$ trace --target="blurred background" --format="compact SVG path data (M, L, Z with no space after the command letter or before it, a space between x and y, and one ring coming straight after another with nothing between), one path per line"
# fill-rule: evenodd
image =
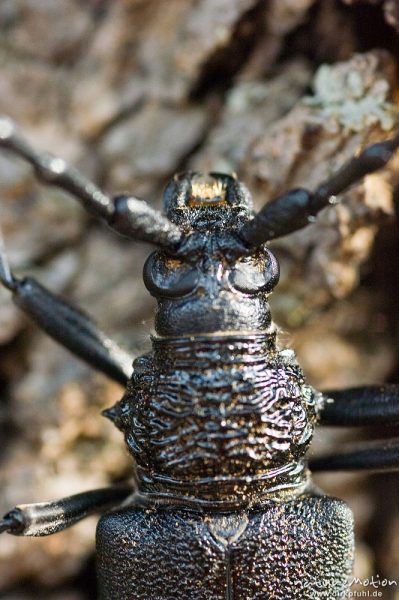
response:
M0 112L14 118L34 145L67 159L110 193L130 191L160 208L163 185L176 172L189 169L235 172L252 190L257 208L274 196L299 184L312 189L363 146L388 137L398 128L399 1L395 0L93 0L2 0L0 7ZM340 205L326 209L312 226L272 245L282 265L281 283L272 301L273 315L281 330L280 341L295 348L309 381L320 389L399 381L398 341L399 275L399 231L395 216L399 170L399 155L385 171L366 178L364 183L344 194ZM30 324L12 304L9 292L0 289L0 512L16 504L54 499L128 477L132 466L119 432L98 413L121 397L123 390L83 365ZM53 290L79 303L136 355L149 349L154 304L141 282L141 270L150 248L118 237L91 218L66 194L37 184L29 167L6 153L0 153L0 221L13 269L19 274L30 273ZM95 519L49 538L26 539L3 535L0 541L0 598L11 600L86 600L95 598L94 547ZM356 575L361 578L376 577L399 580L399 475L392 474L373 476L338 474L316 480L326 490L345 499L354 510L357 527ZM320 430L314 447L321 451L348 440L399 436L394 425L388 430ZM384 600L399 599L399 584L379 589Z

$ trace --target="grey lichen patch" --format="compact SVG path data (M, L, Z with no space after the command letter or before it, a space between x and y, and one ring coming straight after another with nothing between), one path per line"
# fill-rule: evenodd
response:
M317 71L313 80L314 96L304 98L303 104L320 108L320 118L333 118L349 132L359 132L367 126L378 124L384 130L392 129L399 112L391 100L391 86L386 77L387 70L390 60L389 56L384 52L372 52L361 55L357 53L350 61L333 65L322 65Z
M244 159L237 171L254 194L255 206L260 207L265 201L297 187L314 190L334 172L360 150L373 142L391 136L399 123L398 114L391 104L397 84L392 69L392 60L386 52L373 51L325 68L330 77L325 76L326 86L322 85L319 72L314 79L315 96L299 100L289 112L266 129L256 131L256 137L247 146ZM370 255L377 230L383 221L388 222L393 214L392 190L397 180L395 159L386 170L367 177L361 186L354 187L341 196L339 205L327 208L317 219L317 224L275 243L276 253L285 257L278 292L271 300L274 318L280 324L293 329L308 321L313 311L347 297L358 285L362 266ZM366 111L368 101L375 110ZM391 127L391 131L384 130L382 125ZM295 278L294 273L302 273L301 277ZM296 286L291 285L294 277Z

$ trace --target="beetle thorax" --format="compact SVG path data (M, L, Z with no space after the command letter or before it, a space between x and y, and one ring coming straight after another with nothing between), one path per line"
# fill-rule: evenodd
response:
M315 415L313 391L306 383L292 351L278 352L271 336L260 334L227 336L200 336L153 339L153 352L135 360L133 377L123 398L113 411L112 420L124 432L127 444L136 461L140 492L146 495L168 497L174 501L190 498L215 505L256 504L290 490L295 493L306 484L307 476L303 458L312 436Z

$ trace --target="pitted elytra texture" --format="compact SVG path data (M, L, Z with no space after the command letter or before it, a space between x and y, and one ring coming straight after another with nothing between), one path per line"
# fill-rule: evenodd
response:
M351 572L353 555L353 529L351 512L345 504L339 500L313 495L305 495L298 499L283 503L270 502L260 511L236 512L224 517L216 515L208 516L183 510L141 509L125 509L102 518L98 527L98 564L100 575L101 600L172 600L283 600L315 600L326 597L330 600L339 600L347 587Z

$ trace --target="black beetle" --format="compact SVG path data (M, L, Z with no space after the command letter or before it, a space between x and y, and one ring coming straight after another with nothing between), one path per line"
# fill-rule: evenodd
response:
M29 161L42 181L63 188L118 232L158 246L144 266L144 282L158 302L152 352L135 360L132 375L129 357L82 312L52 294L31 278L16 279L1 251L0 277L17 304L46 332L96 368L127 386L122 400L104 413L123 431L129 451L134 456L134 484L96 490L49 503L15 507L0 522L0 530L17 535L46 535L64 528L94 512L104 512L97 529L97 557L100 600L165 600L286 599L342 598L348 589L353 559L353 531L351 511L342 501L324 495L312 485L310 470L396 468L399 464L399 444L387 442L313 460L309 467L305 457L316 423L355 425L386 423L399 417L399 391L397 386L369 387L320 394L306 383L292 349L279 349L267 299L279 279L278 262L265 243L306 226L338 193L388 162L399 145L399 137L367 147L314 192L296 189L268 203L258 214L253 213L250 194L242 183L230 175L183 173L169 182L164 195L165 217L134 196L109 197L60 159L37 153L16 130L11 120L0 120L0 145Z

